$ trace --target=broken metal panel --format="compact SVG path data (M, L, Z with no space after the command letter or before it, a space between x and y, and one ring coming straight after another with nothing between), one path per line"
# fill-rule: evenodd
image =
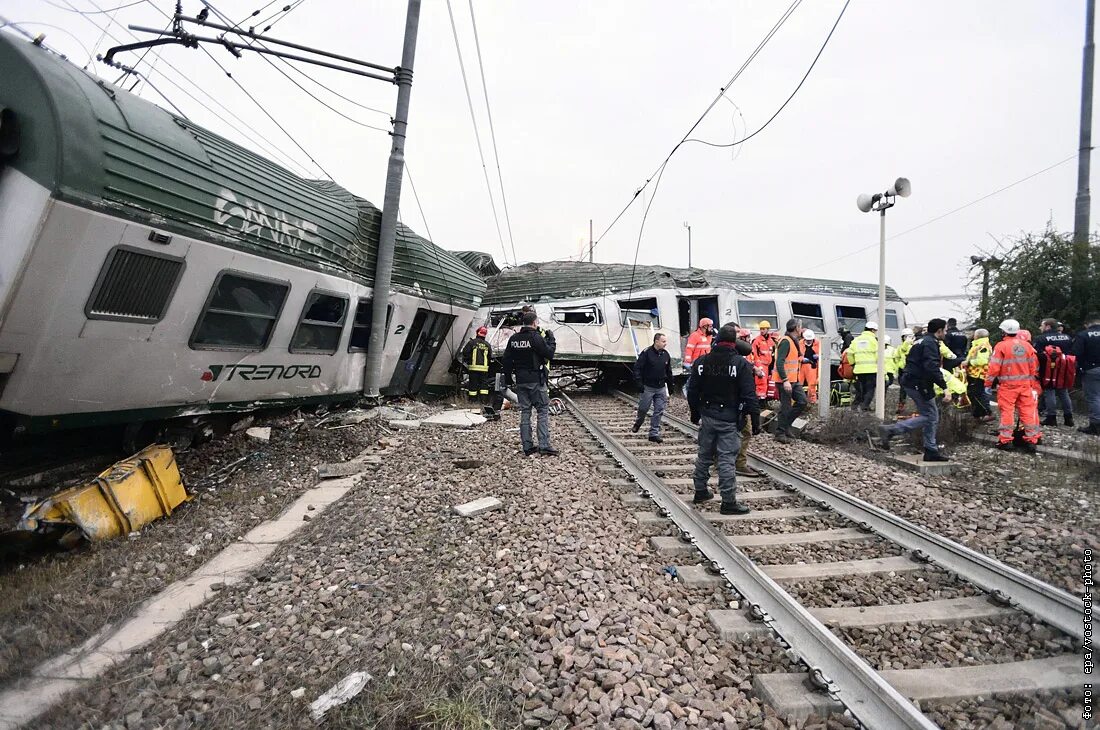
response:
M186 492L171 448L163 445L154 445L125 460L116 463L101 473L94 481L62 491L28 506L18 526L20 530L37 531L52 528L77 527L90 540L103 540L128 534L155 520L169 516L175 508L191 498Z

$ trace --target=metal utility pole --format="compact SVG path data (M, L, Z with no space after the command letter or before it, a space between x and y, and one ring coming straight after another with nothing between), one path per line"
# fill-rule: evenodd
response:
M373 289L372 323L366 361L363 394L370 399L380 397L382 359L387 329L387 313L389 304L397 221L404 166L404 154L421 0L409 0L401 64L395 72L398 90L391 150L388 166Z
M593 230L593 219L590 219L590 235L589 258L589 263L593 263L593 251L594 247Z
M691 225L686 220L682 225L687 229L688 237L688 268L692 268L692 254L691 231Z
M1086 283L1089 251L1090 213L1091 202L1089 189L1090 175L1094 50L1094 28L1095 0L1086 0L1086 33L1083 54L1078 180L1075 208L1071 289L1073 297L1084 306L1083 297Z

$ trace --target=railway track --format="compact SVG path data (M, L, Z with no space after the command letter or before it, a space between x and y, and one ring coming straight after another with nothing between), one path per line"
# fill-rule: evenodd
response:
M611 397L566 397L571 413L596 442L591 449L606 470L626 474L615 482L627 489L622 501L638 509L638 522L661 534L651 537L652 547L671 558L694 558L675 567L684 583L708 586L727 584L742 608L710 611L710 619L721 636L740 637L775 632L806 667L806 673L757 675L754 688L781 713L794 718L848 711L868 728L937 728L915 703L948 703L1006 695L1083 690L1086 679L1076 639L1080 634L1082 612L1078 598L768 458L752 454L749 462L766 476L753 480L738 479L738 496L754 510L746 515L719 515L714 503L691 505L696 426L666 414L663 444L655 444L629 430L634 418L634 401L621 393ZM989 651L975 647L955 665L876 670L873 653L851 645L851 632L884 630L915 622L951 628L1027 617L1062 635L1037 658L985 663ZM888 601L871 605L807 606L805 584L821 580L869 580ZM937 571L960 586L940 596L934 591L898 600L905 590L890 587L920 571ZM796 548L802 560L775 562L767 558Z

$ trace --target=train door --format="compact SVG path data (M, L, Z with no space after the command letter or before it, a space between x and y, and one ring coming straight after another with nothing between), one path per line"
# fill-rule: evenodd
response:
M686 341L687 336L698 327L699 320L704 317L709 317L713 321L716 328L721 326L717 296L707 296L703 297L678 297L679 322L682 341Z
M422 385L454 321L455 316L435 312L421 308L417 312L410 327L387 391L387 395L400 395L417 393Z

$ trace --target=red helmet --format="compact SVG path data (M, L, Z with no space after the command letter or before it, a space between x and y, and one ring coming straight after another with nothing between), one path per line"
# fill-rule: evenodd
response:
M487 335L488 331L487 327L482 326L477 329L476 333L478 337L483 337Z

